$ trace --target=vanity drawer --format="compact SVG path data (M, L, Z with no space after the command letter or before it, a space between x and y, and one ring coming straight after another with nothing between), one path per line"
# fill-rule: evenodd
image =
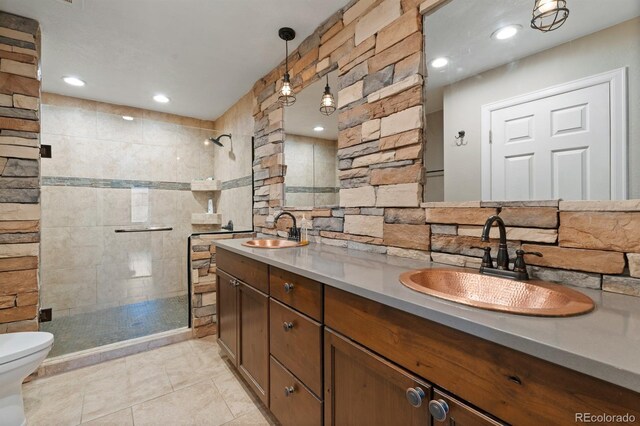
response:
M300 426L298 425L318 426L322 425L322 402L317 398L294 376L281 364L274 357L270 357L270 364L271 377L270 384L270 410L283 426Z
M312 280L275 267L270 267L270 295L281 302L301 312L318 321L322 321L322 284Z
M243 282L265 293L268 293L268 265L217 247L216 254L216 265L222 270Z
M270 351L272 355L317 395L322 395L322 325L271 298L270 303Z

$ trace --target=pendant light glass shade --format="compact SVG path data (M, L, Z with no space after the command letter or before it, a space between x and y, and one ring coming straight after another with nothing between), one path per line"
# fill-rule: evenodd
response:
M293 90L291 87L289 74L285 73L282 86L280 90L279 95L278 101L284 106L290 106L294 104L296 100Z
M331 92L330 87L328 81L328 73L327 76L327 82L325 88L324 93L321 100L320 112L327 116L331 115L336 109L336 105L334 97Z
M569 16L569 10L566 6L566 0L535 0L531 23L532 28L545 32L553 31L563 25Z
M288 72L288 41L295 39L295 32L292 28L284 27L279 29L279 37L285 41L285 72L282 85L279 91L278 101L284 106L290 106L294 104L296 100L296 98L290 82L290 76Z

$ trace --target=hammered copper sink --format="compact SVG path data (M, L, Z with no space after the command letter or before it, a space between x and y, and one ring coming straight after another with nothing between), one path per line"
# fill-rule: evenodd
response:
M255 239L257 240L252 240L242 243L243 246L257 248L272 249L289 248L302 246L303 244L295 241L276 239Z
M463 304L483 309L523 315L553 317L561 317L577 315L588 313L594 309L594 303L589 297L575 290L556 284L536 280L518 281L502 278L483 275L479 273L437 268L411 271L401 274L400 279L402 284L412 289L425 294Z

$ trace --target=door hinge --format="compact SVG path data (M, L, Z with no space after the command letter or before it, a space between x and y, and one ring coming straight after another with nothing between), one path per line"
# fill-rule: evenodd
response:
M40 154L41 158L52 158L52 149L51 145L47 145L43 144L40 148Z
M490 129L489 134L489 143L492 144L492 132Z
M52 308L44 308L39 310L39 322L50 322L52 319Z

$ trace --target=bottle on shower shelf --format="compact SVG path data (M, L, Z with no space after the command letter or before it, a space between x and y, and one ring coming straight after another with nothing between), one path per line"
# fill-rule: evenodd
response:
M213 198L212 200L211 197L208 201L208 214L213 214L214 212Z

